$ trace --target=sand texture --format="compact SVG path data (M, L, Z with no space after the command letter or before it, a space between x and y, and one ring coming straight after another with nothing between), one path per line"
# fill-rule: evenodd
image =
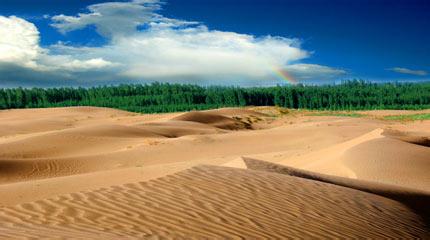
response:
M366 111L364 117L356 118L318 115L269 107L243 108L228 108L196 112L160 114L138 114L113 109L89 107L10 110L0 111L0 239L208 239L361 238L422 238L429 238L430 160L430 121L385 121L380 116L421 113L408 111Z

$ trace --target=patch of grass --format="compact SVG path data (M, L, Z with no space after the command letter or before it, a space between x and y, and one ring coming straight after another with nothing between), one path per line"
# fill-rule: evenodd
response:
M290 115L293 114L299 110L294 109L290 109L281 107L273 106L259 106L257 107L252 107L247 109L249 109L257 112L262 113L268 116L268 117L275 118L282 117L286 115Z
M280 108L278 109L280 114L281 115L285 115L290 113L290 110L285 108Z
M356 118L363 117L366 115L354 112L317 112L315 113L311 113L308 115L313 116L330 116L347 117L354 117Z
M430 113L423 113L421 114L400 115L395 115L385 116L384 119L387 120L393 120L408 121L425 120L430 120Z

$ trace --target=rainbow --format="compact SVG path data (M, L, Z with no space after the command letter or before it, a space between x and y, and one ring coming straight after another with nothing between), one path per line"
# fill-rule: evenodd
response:
M280 68L276 68L275 67L274 72L278 79L279 78L290 83L291 84L297 84L298 82L297 80L284 69Z

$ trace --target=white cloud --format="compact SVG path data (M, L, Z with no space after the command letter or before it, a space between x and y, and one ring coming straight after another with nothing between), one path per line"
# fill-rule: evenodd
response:
M43 50L39 47L39 33L37 29L33 24L15 16L7 17L0 16L0 62L14 63L18 63L24 66L30 67L34 67L36 65L35 61L38 56Z
M243 80L262 81L273 78L273 72L277 69L309 56L308 52L300 48L300 42L295 39L268 36L260 38L249 35L231 32L211 31L204 26L177 29L169 28L152 28L127 37L122 37L103 47L86 47L80 48L59 44L51 47L51 51L65 55L79 55L88 58L99 56L110 61L122 63L117 75L132 79L144 79L163 81L191 78L198 79L202 82L215 84L232 83L225 81L230 79Z
M96 58L94 59L84 60L84 61L76 59L70 62L71 67L72 67L78 70L82 69L86 70L87 69L97 69L104 68L110 66L111 66L115 65L101 58Z
M111 2L96 4L88 6L89 13L80 13L76 16L57 15L52 17L53 22L52 26L56 27L59 31L63 33L84 28L89 25L93 25L96 26L97 32L103 36L110 38L117 36L122 36L134 33L137 26L150 22L159 15L154 12L160 8L158 1L148 0L135 1L129 2Z
M91 70L98 70L103 69L109 67L115 67L119 65L105 60L102 58L90 58L87 60L83 60L77 59L72 56L68 55L45 55L40 57L39 62L44 64L38 66L38 70L47 71L62 71L79 72L83 72Z
M294 40L268 37L258 38L248 35L229 32L211 31L204 27L197 27L178 30L168 29L144 32L118 41L108 49L121 54L128 67L122 74L133 77L154 78L195 75L202 78L209 77L213 78L222 75L241 75L245 77L263 77L275 67L307 57L308 53L298 47L298 43Z
M285 70L299 80L305 80L314 79L325 80L341 76L346 74L347 72L346 71L341 69L337 69L325 66L313 64L293 64L285 67Z
M129 2L110 2L94 4L87 7L89 13L79 13L75 16L57 15L52 17L53 22L52 26L58 29L62 34L72 31L82 29L89 25L94 25L99 34L110 39L131 35L135 33L138 26L147 25L153 28L182 27L185 26L198 24L198 22L182 21L184 20L166 18L156 13L161 7L162 3L158 0L134 0Z
M426 71L420 70L412 70L407 68L395 67L394 68L386 69L388 70L400 73L414 75L420 76L424 76L428 74Z
M274 83L274 72L280 69L288 71L299 80L322 80L337 77L346 71L314 64L303 64L299 61L309 57L311 53L301 48L301 42L297 39L272 36L257 37L249 34L210 30L203 24L164 17L156 12L162 7L158 0L136 0L129 2L112 2L89 5L87 13L80 13L75 16L59 15L52 17L54 27L64 33L84 28L89 25L94 25L99 34L109 39L109 43L99 47L79 47L59 43L42 49L39 45L39 32L33 24L15 17L5 18L14 24L22 25L23 30L19 32L3 31L8 37L3 45L0 40L0 48L17 39L23 42L9 55L0 52L0 59L9 59L20 66L30 67L38 71L62 74L68 78L97 79L108 81L119 79L150 81L176 81L191 80L195 83L216 84L234 84L238 82L250 84ZM137 30L138 26L147 26L142 30ZM3 28L0 20L0 30ZM16 25L10 28L17 29Z
M18 66L26 67L38 71L54 71L58 70L67 71L82 71L93 70L108 67L116 66L116 64L107 61L99 57L82 59L78 55L74 56L66 55L60 55L50 54L49 49L42 48L39 44L39 32L35 25L23 19L14 16L8 17L0 16L0 62L4 64L14 64Z

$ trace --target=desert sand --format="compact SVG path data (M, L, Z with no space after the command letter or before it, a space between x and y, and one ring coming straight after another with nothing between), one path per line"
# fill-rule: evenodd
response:
M330 237L395 238L430 238L428 206L430 197L430 121L405 121L383 120L381 116L420 113L429 111L365 111L363 117L323 116L300 111L266 107L230 108L196 112L157 114L140 114L106 108L84 107L8 110L0 111L0 239L35 239L42 238L65 239L118 239L261 238L326 238Z

